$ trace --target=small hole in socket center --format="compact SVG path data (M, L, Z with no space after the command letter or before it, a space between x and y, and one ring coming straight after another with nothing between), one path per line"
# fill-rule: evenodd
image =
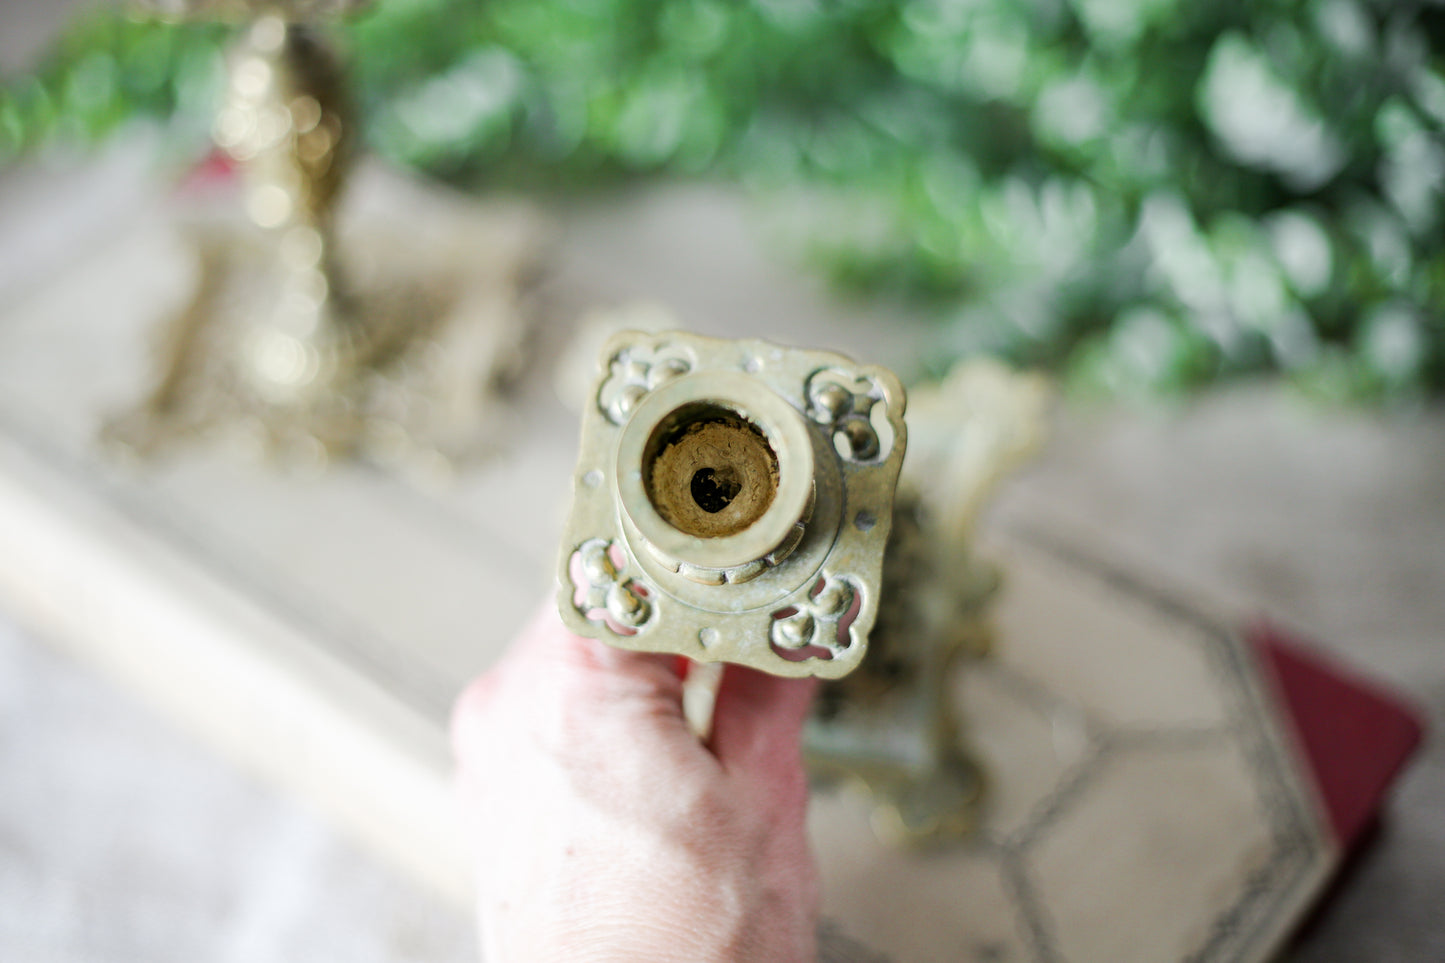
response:
M713 514L723 510L737 497L742 488L742 483L736 471L728 467L717 469L705 466L694 473L690 483L690 493L696 505L704 511Z

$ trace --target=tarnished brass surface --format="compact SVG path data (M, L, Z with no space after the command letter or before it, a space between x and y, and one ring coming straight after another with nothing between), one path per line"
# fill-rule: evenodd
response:
M285 459L364 454L386 462L404 448L424 458L454 458L470 445L463 436L478 421L453 404L459 394L471 395L479 408L490 389L516 366L521 337L481 338L460 330L459 306L470 294L453 264L412 263L395 238L364 245L350 236L344 251L335 230L337 205L350 167L354 126L341 68L318 23L364 5L344 0L156 0L140 6L158 15L202 19L248 19L227 57L227 87L213 127L214 142L238 170L246 225L197 230L199 277L191 303L162 334L161 370L151 396L107 428L106 439L145 455L182 440L239 426ZM467 322L516 326L519 316L494 313ZM409 264L405 275L391 267L397 262Z
M257 292L254 323L239 346L238 371L250 391L273 404L301 407L331 389L379 345L381 332L358 311L337 266L332 210L350 159L352 126L343 95L338 63L315 29L267 13L243 31L229 58L226 100L213 126L216 143L240 167L246 215L256 226L275 233L266 293Z
M845 464L838 451L893 453L882 431L864 431L859 417L869 405L852 399L842 378L816 383L805 376L811 365L863 373L835 356L801 352L810 362L768 382L766 395L747 388L750 363L778 348L758 342L723 342L655 330L614 334L601 352L602 369L585 403L573 508L559 565L559 610L572 629L622 646L753 665L774 672L787 643L815 640L848 595L836 577L759 606L748 587L763 576L757 555L768 550L785 567L790 554L778 538L795 517L830 530L846 517L831 494L829 461ZM888 531L880 581L866 598L877 601L865 660L857 649L842 673L826 662L811 673L831 679L820 691L804 740L809 769L816 778L856 781L873 796L875 830L887 840L926 846L969 837L986 802L986 777L970 753L959 701L961 672L990 648L989 608L1002 579L996 567L975 552L975 523L993 487L1041 443L1050 391L1045 380L985 360L960 363L943 382L914 390L908 404L909 445L888 513L876 516L871 532ZM790 472L815 475L813 504L799 511L799 494L783 484ZM694 685L691 720L705 732L711 694ZM599 320L604 327L629 317L666 318L658 309L631 308ZM829 411L822 434L818 419L789 417L788 410ZM564 370L562 384L583 380L574 359ZM806 427L809 441L782 436L783 426ZM790 552L806 551L814 544L809 533ZM738 533L756 534L732 552ZM782 674L806 674L789 662ZM737 402L740 395L753 397L751 409ZM837 447L817 441L831 433Z
M985 655L990 644L989 606L1001 581L996 567L974 554L974 524L989 492L1003 475L1030 454L1041 440L1049 391L1040 377L1016 374L991 361L972 361L959 364L941 384L913 390L909 420L912 443L899 485L885 563L880 608L867 661L854 674L822 688L806 736L807 759L814 775L859 779L874 795L874 827L884 837L922 845L966 837L974 830L984 799L985 777L968 752L958 705L958 674L968 659Z
M673 332L655 334L627 331L610 338L603 350L594 391L584 413L573 500L559 561L559 612L572 630L629 649L681 654L701 662L733 661L778 675L840 678L861 664L879 605L883 550L890 532L894 489L906 445L903 390L893 373L827 352L787 349L762 341L726 341Z

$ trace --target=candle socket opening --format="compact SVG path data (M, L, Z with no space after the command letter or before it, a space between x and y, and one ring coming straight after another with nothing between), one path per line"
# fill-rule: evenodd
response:
M680 532L700 538L722 538L745 531L764 515L773 502L779 487L779 459L765 432L738 411L715 402L697 402L680 406L660 421L644 449L642 473L646 495L662 520Z

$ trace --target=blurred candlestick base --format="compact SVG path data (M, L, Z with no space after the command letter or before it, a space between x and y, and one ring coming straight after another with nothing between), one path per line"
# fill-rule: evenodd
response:
M191 224L197 267L193 297L162 334L157 386L139 406L110 424L105 438L145 456L179 441L238 428L281 456L311 462L354 454L389 463L407 456L446 461L473 455L486 434L487 398L519 363L523 340L520 296L537 271L538 226L526 216L514 218L488 243L461 250L427 249L419 212L398 212L399 231L338 236L336 214L350 166L354 125L340 64L314 21L356 6L336 2L251 3L201 1L145 5L161 15L248 19L229 51L224 99L212 129L222 168L238 174L243 219Z

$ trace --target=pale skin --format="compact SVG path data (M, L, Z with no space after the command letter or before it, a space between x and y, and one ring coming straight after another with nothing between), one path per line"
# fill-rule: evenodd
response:
M805 831L807 787L800 754L800 733L815 685L811 680L781 679L738 666L727 667L717 696L712 734L704 743L689 728L682 710L683 659L623 651L568 633L549 605L523 630L499 664L473 682L455 706L452 729L462 815L473 844L483 958L492 963L569 961L813 961L816 953L818 874Z

